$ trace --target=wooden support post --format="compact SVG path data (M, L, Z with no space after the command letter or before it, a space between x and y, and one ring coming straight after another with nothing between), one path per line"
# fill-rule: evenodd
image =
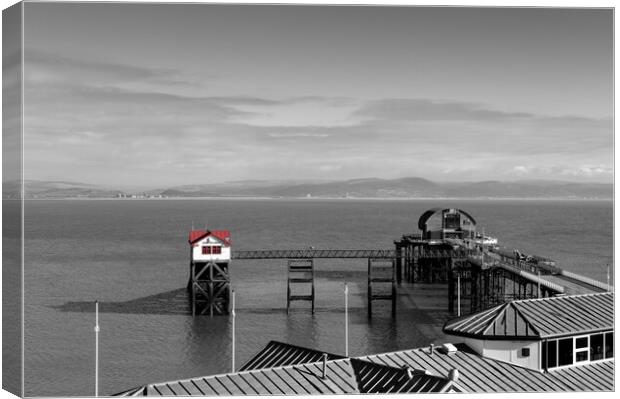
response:
M391 287L392 295L392 307L391 312L392 318L396 318L396 311L397 291L396 287L397 281L397 276L398 278L399 273L397 270L397 265L394 264L396 260L392 260L392 289ZM398 281L399 284L401 282L399 281Z
M396 243L396 256L395 260L396 264L396 273L397 283L400 285L402 281L402 247L401 243Z
M213 310L214 304L214 285L213 281L214 275L214 269L213 267L208 265L209 269L209 279L210 277L209 286L210 290L209 291L210 298L209 305L209 311L210 317L212 317L214 313L214 308Z
M457 277L457 316L460 317L461 315L461 280L460 273Z
M287 315L289 311L291 302L300 300L305 301L311 301L311 308L313 315L315 311L315 293L314 270L314 263L313 259L288 259L287 298ZM292 284L310 284L310 295L293 295Z
M193 316L207 314L211 316L218 315L228 314L229 310L230 294L230 279L228 271L228 263L223 263L208 262L204 263L195 263L190 266L190 298Z
M454 294L455 290L454 277L454 272L452 272L448 277L448 311L452 313L454 312Z
M194 284L195 284L194 280L195 272L195 265L191 262L190 269L190 280L189 284L190 290L190 297L192 308L192 316L196 316L196 310L195 291Z
M372 266L371 264L371 260L369 257L368 262L368 277L367 298L367 304L368 318L372 318L372 287L371 280L372 282L371 270Z
M368 258L368 296L367 300L368 304L368 316L372 318L372 300L390 300L392 317L396 316L397 285L396 280L396 268L395 259L385 260L387 259L378 259ZM378 294L373 294L373 284L383 284ZM386 288L390 290L390 294L385 293ZM390 287L388 288L384 286L388 283L390 283Z

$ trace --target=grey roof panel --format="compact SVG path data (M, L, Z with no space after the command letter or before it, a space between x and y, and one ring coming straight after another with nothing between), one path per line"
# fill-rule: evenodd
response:
M295 345L292 345L276 341L270 341L266 346L243 365L239 370L240 371L278 367L290 365L310 363L322 360L323 355L327 355L327 360L341 359L345 357L339 355L320 351Z
M544 373L503 362L483 357L475 353L464 344L457 344L458 351L453 354L446 354L435 350L431 357L428 347L362 357L361 359L397 367L408 365L415 368L426 368L431 373L438 376L445 376L450 369L456 368L459 372L458 386L468 392L531 392L554 391L600 391L613 389L614 377L614 361L610 360L566 368Z
M613 329L613 293L607 292L593 294L512 301L498 306L456 319L450 320L444 325L443 331L447 334L466 336L483 339L512 339L516 338L537 339L607 330Z

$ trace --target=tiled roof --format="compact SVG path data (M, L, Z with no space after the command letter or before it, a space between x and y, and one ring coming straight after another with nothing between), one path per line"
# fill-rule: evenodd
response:
M257 370L251 370L227 374L154 384L124 392L128 396L184 396L197 395L201 396L238 395L286 395L376 393L400 392L404 393L423 392L444 392L453 388L453 383L446 378L418 373L413 373L410 379L406 371L398 368L388 367L355 359L340 359L326 362L326 378L323 378L322 362L318 362ZM460 391L457 385L454 390Z
M324 353L327 356L327 360L341 359L345 357L316 350L293 345L275 341L270 341L264 348L242 366L239 371L251 370L278 367L322 361Z
M486 339L537 339L579 334L612 329L614 313L613 308L613 293L606 292L593 294L512 301L477 313L446 322L443 331L447 334Z
M482 357L470 349L464 344L457 344L458 352L447 355L436 348L431 357L429 347L361 357L360 359L398 368L407 366L418 369L425 369L434 375L441 376L447 375L451 369L456 369L460 372L457 384L464 392L539 392L554 391L558 392L581 391L610 391L614 389L614 361L612 360L560 369L545 373L521 367L497 360Z
M229 230L212 230L214 231L206 230L193 230L190 231L188 240L191 245L209 235L213 236L223 242L227 246L231 244L231 239Z

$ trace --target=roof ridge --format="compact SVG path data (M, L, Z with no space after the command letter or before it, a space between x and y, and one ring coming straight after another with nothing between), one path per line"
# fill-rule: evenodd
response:
M603 291L605 292L600 292L580 294L565 295L565 294L549 297L533 298L519 299L510 301L507 303L517 303L528 302L543 301L558 300L564 298L583 297L587 296L591 296L614 295L613 291Z
M519 308L516 303L512 304L511 304L516 313L527 323L527 326L532 329L535 334L540 337L541 335L537 328L536 328L534 324Z
M197 376L183 379L171 380L164 381L143 385L146 386L150 386L173 383L180 383L187 382L198 379L221 377L232 375L247 374L254 372L262 372L266 370L276 370L288 368L294 368L300 366L304 366L316 364L321 364L324 362L321 360L319 361L306 363L264 368L260 369L247 370L230 372L217 374ZM329 360L325 363L333 363L343 361L349 361L353 358L345 358ZM361 358L357 360L363 361ZM373 362L365 361L371 363Z
M506 302L506 303L498 305L495 307L490 309L497 309L497 313L491 318L489 320L486 327L482 330L482 335L486 334L488 329L492 326L494 326L498 318L503 314L505 314L506 310L511 304L510 302Z

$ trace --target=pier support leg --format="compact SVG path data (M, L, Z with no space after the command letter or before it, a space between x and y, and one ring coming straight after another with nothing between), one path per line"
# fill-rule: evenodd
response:
M396 245L396 259L395 257L396 265L396 275L397 283L400 285L402 281L402 246L399 242Z
M313 315L315 311L315 293L314 270L314 259L288 259L287 264L288 273L287 284L287 315L290 309L290 303L293 301L311 301L311 310ZM310 294L294 295L292 288L292 284L298 286L301 284L310 284Z
M367 298L367 304L368 318L372 318L372 287L371 280L372 282L371 271L372 266L371 262L371 259L368 259L368 277Z
M396 265L393 264L392 268L393 270L391 293L392 297L391 310L391 314L392 318L396 318L396 310L397 292L396 288L397 280L394 275L394 273L397 273L396 277L399 276ZM400 284L400 281L397 282Z
M228 271L228 263L222 262L198 262L191 265L190 272L191 286L189 287L192 306L192 316L198 315L209 314L210 316L228 314L229 310L230 290L230 279Z
M449 274L448 283L448 311L452 313L454 312L454 296L455 291L454 276L454 272L453 272Z

